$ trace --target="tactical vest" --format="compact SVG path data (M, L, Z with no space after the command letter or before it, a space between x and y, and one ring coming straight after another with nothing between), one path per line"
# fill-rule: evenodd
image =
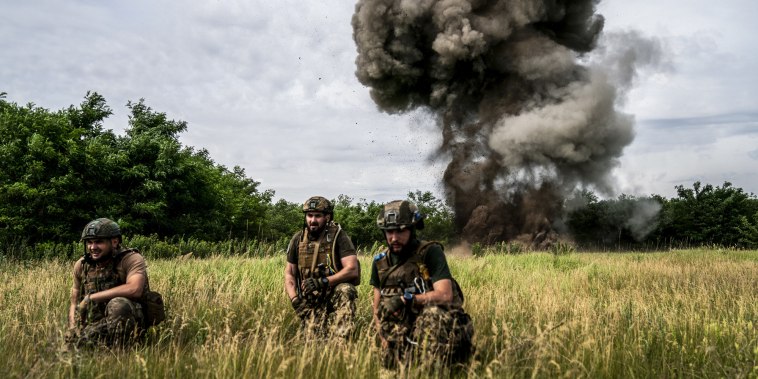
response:
M389 254L385 252L375 257L376 266L380 283L379 287L381 292L382 296L400 296L407 290L417 293L421 293L433 290L433 284L428 269L424 263L425 257L428 250L432 245L437 245L444 249L442 245L435 241L423 241L414 254L406 260L395 265L391 265ZM453 299L450 308L461 308L464 300L463 294L457 282L452 278Z
M309 240L307 228L303 230L298 247L298 267L301 281L313 277L318 278L331 275L339 270L341 263L334 261L334 252L338 235L341 231L341 227L336 223L329 223L324 229L318 239L313 241ZM323 273L319 269L319 264L323 264Z
M125 278L121 278L116 269L123 258L131 254L140 253L135 249L128 249L119 252L110 259L110 264L106 264L100 266L88 263L84 260L82 268L82 278L78 301L80 301L87 295L113 288L125 283ZM92 310L95 317L103 317L107 303L102 301L101 303L94 303L95 308Z

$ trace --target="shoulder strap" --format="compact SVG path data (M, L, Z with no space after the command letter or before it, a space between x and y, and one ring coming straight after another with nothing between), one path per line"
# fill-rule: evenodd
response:
M89 265L86 258L82 260L82 277L80 281L79 296L81 298L82 298L86 295L84 293L88 279L88 275L87 274L89 267L88 268Z
M440 243L436 241L422 241L419 247L416 252L415 257L414 263L418 266L419 271L421 275L424 280L430 280L430 276L429 271L425 263L425 258L429 248L435 245L439 246L444 252L444 246Z
M111 266L114 273L117 273L117 267L123 259L123 258L132 253L136 253L141 254L137 249L132 248L128 248L119 252L115 255L113 257L111 262Z
M440 243L437 241L421 241L421 243L418 249L417 250L417 255L419 255L423 258L425 258L426 252L427 252L429 247L433 245L438 245L444 252L444 246Z
M390 255L389 250L387 253L383 253L375 258L378 270L380 264L388 268L384 271L383 276L380 277L380 282L379 287L383 288L387 279L388 279L391 273L398 268L402 264L406 262L400 262L394 265L390 266Z
M337 271L337 264L334 260L334 257L337 245L337 241L339 236L342 231L341 226L337 223L333 223L336 230L331 238L333 239L332 244L331 250L328 251L327 258L327 265L335 274ZM330 238L328 233L327 235L327 241L329 237ZM330 226L330 233L332 229Z

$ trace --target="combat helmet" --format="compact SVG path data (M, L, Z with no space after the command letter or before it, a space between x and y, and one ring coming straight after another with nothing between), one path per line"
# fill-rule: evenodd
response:
M85 227L82 233L81 240L84 241L101 238L108 238L121 237L121 232L117 223L107 218L99 218L88 223Z
M395 200L384 205L377 218L377 225L379 229L386 230L403 230L407 228L412 228L418 230L423 229L424 225L423 221L424 217L419 211L418 207L410 201L404 200Z
M333 206L329 200L321 196L312 196L304 203L302 209L303 213L312 212L321 212L325 214L333 214Z

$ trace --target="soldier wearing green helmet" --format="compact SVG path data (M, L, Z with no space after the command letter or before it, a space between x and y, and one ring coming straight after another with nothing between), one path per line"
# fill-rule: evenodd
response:
M333 219L333 207L330 201L320 196L312 196L303 205L304 227L292 237L287 252L287 263L284 274L284 286L293 308L300 319L303 330L307 336L335 336L349 338L354 330L355 304L360 276L360 267L354 246L348 235Z
M415 353L422 362L461 362L467 360L472 352L473 325L469 316L463 309L463 293L450 272L441 244L433 241L421 241L416 233L424 228L424 218L415 204L405 200L397 200L385 204L377 218L377 226L384 234L388 250L375 256L372 265L370 284L374 287L372 308L381 348L384 366L389 368L406 364Z
M99 218L88 223L83 230L81 238L85 247L84 256L75 263L73 273L73 285L71 289L71 300L68 317L69 330L66 335L67 342L77 346L124 344L132 341L146 328L159 322L165 317L162 300L159 294L150 290L149 286L146 263L139 251L123 247L121 230L116 222L106 218Z

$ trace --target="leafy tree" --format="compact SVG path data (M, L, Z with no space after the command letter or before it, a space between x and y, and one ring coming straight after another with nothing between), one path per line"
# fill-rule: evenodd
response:
M235 166L231 172L222 167L217 167L215 171L220 177L211 183L217 183L217 190L223 200L222 204L226 209L223 213L229 218L227 222L230 227L230 237L242 236L246 239L254 238L261 239L260 230L265 221L264 219L270 206L274 192L270 190L259 192L258 188L260 183L247 177L243 168Z
M586 190L576 194L568 203L569 210L566 220L566 224L575 240L582 245L591 246L608 247L612 246L617 248L633 246L645 241L648 236L655 231L659 224L660 199L655 197L644 197L638 198L624 194L615 199L598 200L597 196Z
M300 204L289 202L284 199L280 199L267 209L264 219L259 227L261 239L273 241L281 241L288 243L291 236L298 230L303 228L304 218Z
M53 112L29 104L23 107L0 99L0 241L22 240L32 243L49 240L66 242L77 237L83 224L96 217L109 217L118 221L126 233L165 237L191 235L196 238L218 240L233 237L248 237L250 225L262 225L274 191L258 191L259 183L245 176L244 170L238 167L231 170L215 164L206 151L182 146L178 139L179 134L187 129L186 122L171 120L163 113L153 111L142 100L127 105L131 111L126 136L115 136L111 130L103 130L102 121L112 113L103 97L96 93L88 93L80 106Z
M425 239L446 242L454 236L454 215L452 209L442 200L435 197L431 192L416 190L417 191L408 193L408 199L419 207L419 211L425 216L424 223L424 228L419 234Z
M758 210L758 202L752 194L747 194L740 188L734 188L731 183L726 182L720 187L714 187L709 184L703 185L699 182L695 182L692 189L680 185L676 187L678 196L668 202L664 210L665 220L661 233L664 238L679 240L694 245L715 244L727 246L741 246L741 239L744 239L745 226L742 222L743 216L749 224L755 221L755 214Z
M758 248L758 211L753 216L751 221L747 216L740 216L740 225L737 226L737 230L739 235L739 244L744 247L753 249Z
M335 220L347 231L356 247L367 247L372 245L376 242L383 242L382 235L376 225L376 217L380 211L382 205L374 201L368 202L364 199L354 203L353 198L345 195L339 195L337 199L333 201L335 206Z
M85 195L90 187L83 172L87 169L87 148L97 134L101 132L103 119L112 114L101 95L89 92L81 106L55 112L50 112L33 104L21 106L0 99L0 239L9 240L20 238L33 241L54 240L70 240L76 236L78 227L83 224L81 215L89 200Z

